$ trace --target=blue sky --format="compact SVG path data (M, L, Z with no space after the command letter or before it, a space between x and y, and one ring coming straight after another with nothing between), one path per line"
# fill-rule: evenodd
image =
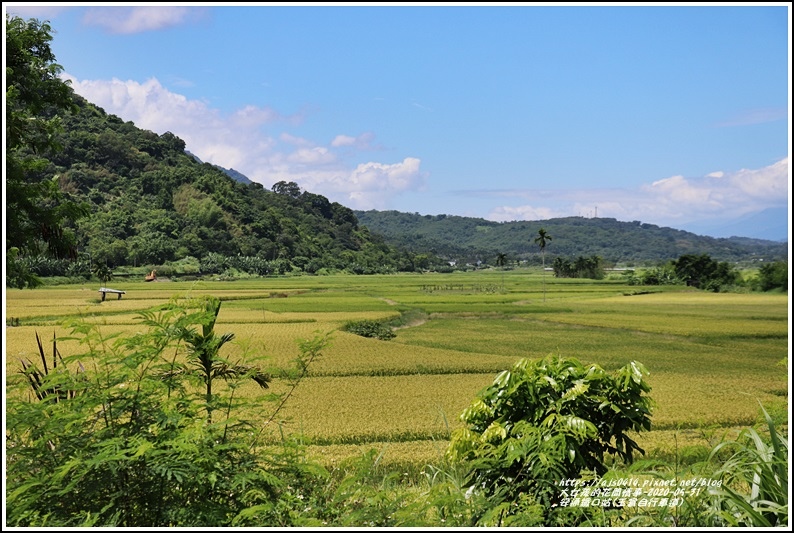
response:
M472 216L498 221L537 220L561 216L599 216L692 230L702 233L770 209L790 218L789 153L791 142L790 3L700 5L382 4L362 5L258 4L69 4L4 3L6 12L50 21L54 32L53 51L76 92L111 113L155 133L174 132L201 160L239 171L267 188L284 179L351 208Z

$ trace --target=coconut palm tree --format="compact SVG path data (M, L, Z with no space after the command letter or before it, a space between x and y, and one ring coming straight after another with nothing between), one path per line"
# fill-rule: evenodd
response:
M534 242L539 246L542 258L543 272L543 285L544 303L546 300L545 270L545 249L547 245L552 239L551 235L548 235L545 229L541 228L538 232L538 236L535 238Z

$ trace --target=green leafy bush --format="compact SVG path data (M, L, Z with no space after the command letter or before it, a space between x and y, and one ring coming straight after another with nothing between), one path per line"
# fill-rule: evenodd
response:
M739 279L739 273L729 263L716 261L706 254L686 254L681 256L676 260L671 262L676 276L690 286L714 292L719 292L725 288L735 285Z
M364 337L375 338L382 340L390 340L396 336L391 327L385 323L374 320L349 321L343 325L342 330L348 332Z
M678 279L672 266L668 263L667 265L659 266L637 272L633 271L625 271L624 278L627 284L632 285L674 285L684 283Z
M461 416L465 426L454 430L447 454L451 460L467 463L470 469L469 484L471 491L487 493L494 507L502 507L506 517L518 509L512 504L523 500L523 507L536 514L538 505L549 511L557 502L560 481L590 475L603 475L606 471L605 454L615 455L630 463L635 453L645 453L628 435L629 431L650 430L651 399L645 394L651 390L645 378L647 371L640 363L632 362L612 374L595 364L585 365L574 359L550 356L539 361L519 360L511 370L500 373Z
M784 261L777 261L775 262L766 264L760 267L759 272L759 284L762 291L769 291L777 289L787 291L789 278L788 267L788 262Z
M288 437L277 450L265 450L257 444L260 422L236 417L246 405L235 391L251 379L265 389L271 377L246 361L230 361L219 352L234 337L213 332L221 302L214 298L204 298L181 304L175 301L157 311L141 312L141 321L149 330L129 337L104 336L97 326L80 321L72 325L72 335L88 352L60 358L55 345L52 366L48 366L39 342L43 370L28 362L8 392L6 414L6 525L28 527L171 527L232 526L256 517L257 525L290 525L303 523L295 507L301 500L294 493L323 479L325 470L306 460ZM289 376L287 393L255 398L261 411L262 399L280 402L267 422L271 421L322 349L326 338L303 342L294 378ZM226 386L212 388L221 379Z

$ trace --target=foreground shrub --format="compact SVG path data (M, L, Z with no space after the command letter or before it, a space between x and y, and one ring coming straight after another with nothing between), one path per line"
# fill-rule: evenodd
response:
M584 365L576 360L551 356L538 361L521 360L509 371L502 372L460 416L466 426L453 431L448 453L450 459L468 464L470 471L468 482L470 492L489 495L491 509L484 509L479 520L490 516L488 525L503 525L507 518L517 513L529 517L531 523L537 523L539 511L547 514L558 502L560 481L591 475L603 475L607 470L605 455L614 455L630 463L636 453L645 453L627 433L650 429L651 400L646 394L651 390L645 378L647 371L640 363L632 362L611 375L597 365Z
M683 488L683 506L672 508L636 508L622 517L621 525L629 527L667 527L671 526L705 528L735 527L752 528L786 528L789 522L788 503L788 440L776 426L774 420L762 406L761 410L768 429L768 435L754 428L745 428L734 438L724 439L708 450L706 459L693 464L681 472L677 461L674 469L663 473L653 469L639 469L634 472L671 482L670 486Z
M223 359L220 349L234 337L229 334L216 336L214 328L221 302L214 298L206 298L184 303L173 302L160 311L142 313L140 319L149 330L129 337L104 337L96 326L79 321L72 326L73 337L88 349L83 354L61 358L54 342L52 366L48 366L40 347L43 368L26 361L23 376L8 393L6 415L6 524L13 526L102 526L106 527L229 526L256 515L260 525L300 523L299 513L290 512L298 489L324 475L322 469L302 459L289 439L276 452L261 452L255 441L262 423L234 417L244 405L236 388L252 380L267 389L270 376L248 362ZM298 376L304 376L306 364L317 356L325 341L321 339L302 345ZM257 399L282 400L279 394ZM222 379L225 387L212 386Z

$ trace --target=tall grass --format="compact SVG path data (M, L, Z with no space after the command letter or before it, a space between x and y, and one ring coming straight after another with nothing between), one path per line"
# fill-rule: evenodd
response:
M780 433L771 417L761 406L769 433L768 439L764 438L753 428L746 428L736 440L722 442L712 449L710 460L725 449L733 450L733 454L715 472L713 477L722 481L721 486L709 490L710 501L705 513L712 526L757 527L787 527L789 522L788 503L789 490L788 477L788 439Z

